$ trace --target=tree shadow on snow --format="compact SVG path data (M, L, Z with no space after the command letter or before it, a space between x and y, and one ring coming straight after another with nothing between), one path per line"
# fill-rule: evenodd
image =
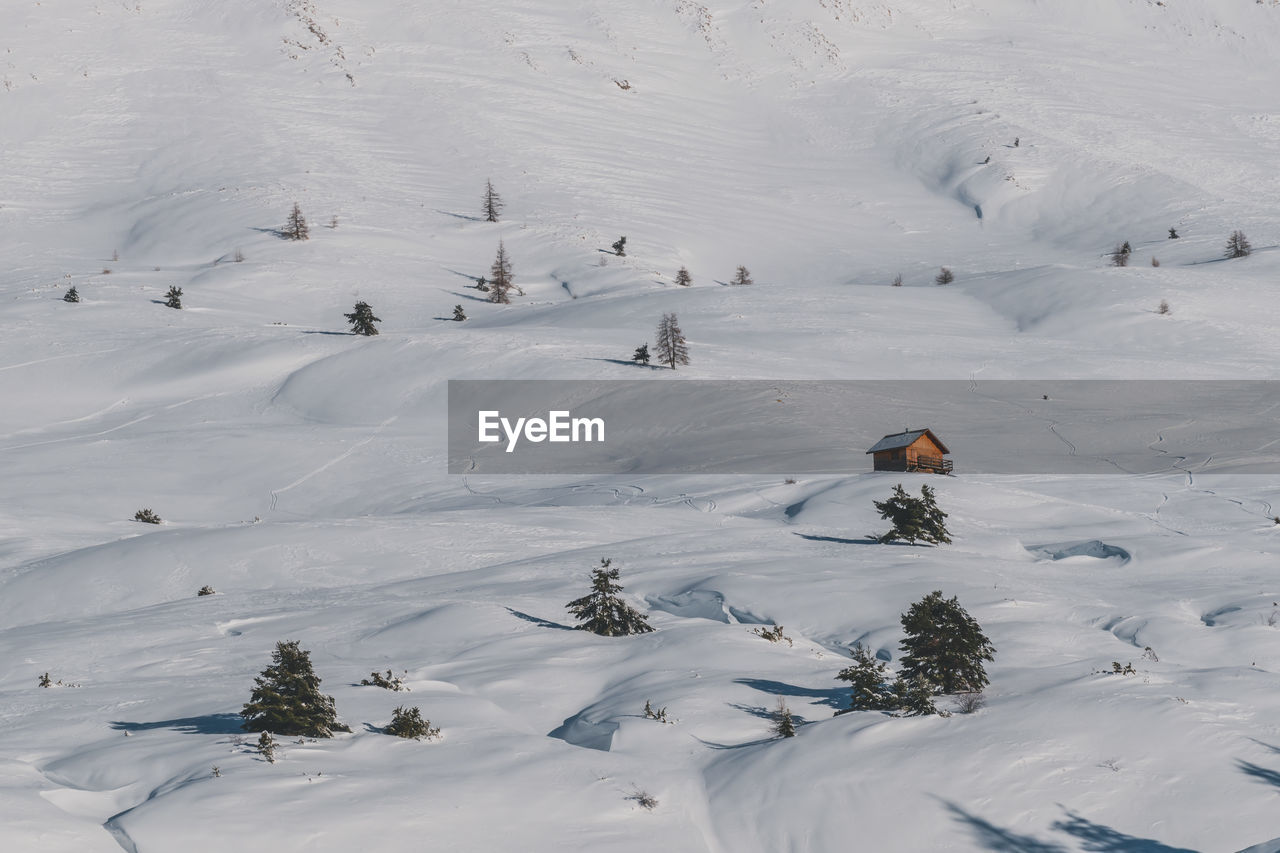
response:
M1192 849L1170 847L1154 840L1139 838L1121 833L1109 827L1092 822L1075 813L1068 810L1066 819L1057 821L1052 825L1053 829L1072 835L1082 843L1081 850L1102 853L1198 853Z
M737 703L726 703L731 707L737 710L743 711L755 717L772 721L774 718L775 710L760 706L753 706ZM792 712L792 720L798 726L806 724L810 721L798 714Z
M1276 787L1280 787L1280 773L1246 761L1241 760L1237 760L1237 766L1241 771L1257 780L1271 785Z
M1255 738L1247 738L1260 746L1261 746L1273 753L1280 754L1280 747L1266 743Z
M582 357L582 360L586 360L599 361L632 367L645 368L652 370L663 370L668 369L666 365L656 364L642 364L629 360L611 358L589 357Z
M242 724L245 720L237 713L219 713L210 715L150 722L113 721L109 723L111 729L132 732L165 729L201 734L243 734Z
M694 739L708 748L720 750L737 749L757 746L772 742L778 738L768 737L746 742L734 744L727 744L708 741L698 737L695 734Z
M289 235L281 228L268 228L251 226L250 229L261 233L269 234L279 239L290 239Z
M995 825L984 819L970 813L954 803L943 800L943 804L953 815L955 819L967 825L977 840L985 849L999 853L1068 853L1067 849L1055 843L1042 841L1032 836L1018 834Z
M766 679L741 678L735 679L734 683L743 684L757 690L776 696L791 696L817 699L817 704L839 709L847 707L849 703L849 690L845 688L807 688Z
M303 330L300 334L311 335L322 335L345 336L350 336L356 334L350 331L345 332L321 330Z
M520 619L533 623L541 627L573 631L577 630L576 628L558 623L515 610L507 606L508 612Z
M479 216L462 214L449 211L442 209L435 209L435 212L441 214L469 221L477 222L488 221L483 217Z
M913 548L930 546L922 544L910 543L903 541L882 542L878 539L869 536L858 539L854 539L793 532L793 534L810 541L832 542L841 544L862 545L881 545Z
M1066 818L1053 823L1051 829L1073 836L1080 842L1080 850L1095 853L1198 853L1192 849L1171 847L1154 840L1127 835L1104 825L1095 823L1065 808ZM1000 827L967 811L955 803L943 800L943 804L956 819L969 827L979 843L989 850L1001 853L1067 853L1067 848L1053 841L1043 841L1034 836L1021 834Z

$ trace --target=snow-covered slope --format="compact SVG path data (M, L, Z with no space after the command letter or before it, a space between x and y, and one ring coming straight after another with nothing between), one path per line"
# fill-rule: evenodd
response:
M937 483L956 543L940 550L865 544L895 477L735 478L449 477L444 470L447 379L1276 378L1280 97L1271 68L1280 46L1280 9L1274 1L792 0L593 0L109 2L19 3L0 32L0 455L0 810L0 843L13 850L564 850L1239 850L1280 836L1276 588L1280 483L1260 476L962 477ZM944 719L832 714L848 700L835 677L856 640L895 660L901 611L934 588L959 597L997 645L986 709ZM270 766L237 740L238 712L276 640L302 640L352 734L294 745ZM646 606L657 632L627 639L568 632L565 608L602 557L614 558L633 604ZM694 363L670 375L627 363L666 310L679 313ZM502 239L525 295L498 307L466 285L486 272ZM431 744L381 734L398 704L419 705L445 737ZM764 715L782 695L805 724L795 740L769 741ZM359 298L383 318L380 337L349 337L342 315ZM312 224L308 242L281 241L275 232L296 200ZM384 668L407 672L407 695L355 685ZM486 178L507 204L498 224L478 216ZM1220 260L1231 230L1249 234L1252 257ZM749 629L777 622L795 644L769 645ZM1134 247L1129 268L1108 267L1105 254L1125 239ZM673 726L641 718L645 700L668 708ZM128 520L144 506L165 517L158 529ZM183 288L183 311L159 305L170 285ZM640 789L658 798L652 813L625 798ZM757 284L724 287L742 263ZM36 688L42 672L77 687ZM695 285L672 284L683 264ZM944 264L956 283L932 284Z

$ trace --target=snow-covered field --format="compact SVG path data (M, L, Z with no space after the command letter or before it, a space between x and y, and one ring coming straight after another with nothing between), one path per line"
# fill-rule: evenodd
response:
M24 0L7 4L0 34L0 776L0 849L19 851L933 851L1280 851L1280 482L1275 475L1198 473L1194 459L1143 476L987 475L932 478L955 542L939 548L868 544L879 501L906 475L571 477L446 474L447 379L1276 379L1279 372L1280 6L1273 0L724 0L253 0ZM849 713L841 670L855 641L897 661L901 612L934 588L959 597L997 647L984 709L943 719ZM301 640L351 733L284 746L269 765L240 737L238 712L278 640ZM612 639L573 630L565 608L605 557L656 632ZM673 374L628 363L665 312L678 312L693 362ZM487 272L502 239L525 294L500 307L466 285ZM381 732L398 704L418 705L444 737L420 743ZM767 714L781 695L804 724L794 739L770 739ZM343 316L362 299L383 319L379 337L348 336ZM296 200L312 225L306 243L276 236ZM357 685L386 668L405 675L408 694ZM507 204L498 224L479 216L486 178ZM1233 228L1253 241L1251 257L1221 259ZM795 644L770 644L750 630L777 623ZM1106 254L1130 240L1131 266L1109 267ZM642 717L645 701L668 709L669 726ZM130 520L144 506L165 518L158 528ZM170 285L183 288L183 311L161 305ZM757 283L725 287L741 263Z

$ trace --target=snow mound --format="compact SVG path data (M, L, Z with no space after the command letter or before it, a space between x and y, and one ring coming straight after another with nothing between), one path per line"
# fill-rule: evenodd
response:
M1097 540L1086 541L1026 546L1028 551L1042 558L1054 561L1078 557L1084 557L1096 559L1118 559L1120 564L1128 563L1132 555L1125 549Z
M695 589L669 596L655 595L647 596L646 600L652 608L684 618L694 618L709 619L727 624L739 623L767 625L775 624L772 620L757 615L747 610L736 608L727 603L723 594L717 591Z
M619 730L619 722L608 720L593 720L588 718L589 711L583 711L566 719L563 724L549 733L550 737L561 739L575 746L602 751L610 751L614 734Z

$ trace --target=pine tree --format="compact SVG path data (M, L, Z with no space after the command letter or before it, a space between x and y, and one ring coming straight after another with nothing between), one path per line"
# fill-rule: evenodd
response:
M352 313L343 314L351 325L353 334L369 336L380 334L374 323L381 322L381 319L374 316L372 307L366 302L358 301L355 305Z
M488 283L486 277L480 276L476 281L475 288L483 292L489 292Z
M1180 236L1175 228L1170 228L1168 231L1168 239L1179 239L1179 235Z
M1231 259L1245 257L1251 254L1252 250L1252 246L1242 231L1236 230L1231 233L1226 244L1225 257Z
M487 222L497 222L504 205L489 179L487 180L483 200L483 211Z
M893 686L893 704L896 716L923 716L939 714L932 700L933 692L929 684L917 677L909 678L898 677Z
M489 285L490 289L490 301L495 303L510 304L509 292L513 286L512 265L506 253L504 244L500 240L500 245L491 269Z
M181 301L182 289L172 285L166 293L166 300L164 304L168 307L175 309L182 309Z
M269 732L263 731L260 736L257 745L258 752L270 763L275 763L275 759L276 743Z
M779 697L776 707L772 715L771 732L777 737L784 738L795 737L796 731L793 716L782 697Z
M664 363L674 369L679 365L689 365L687 343L674 313L665 313L657 330L656 353L659 362Z
M282 232L283 236L287 239L294 240L305 240L309 239L309 231L308 226L297 202L295 202L289 215L287 223Z
M1130 244L1127 240L1122 243L1121 250L1126 256L1132 254L1132 249Z
M620 257L625 257L625 248L627 240L626 236L621 236L618 241L612 244L612 248L615 254Z
M1121 267L1127 267L1129 260L1130 252L1126 250L1124 245L1117 245L1110 254L1110 262L1112 266Z
M70 303L79 303L81 300L76 288L74 285L63 295L63 301Z
M935 283L938 285L948 285L954 281L954 274L950 269L944 266L940 268L940 272L935 278Z
M351 731L338 721L332 697L319 692L320 679L315 675L309 657L309 652L300 648L298 641L281 641L276 644L271 663L256 679L250 700L239 713L244 719L242 727L245 731L270 732L285 735L297 735L327 738L337 731Z
M440 730L430 726L430 721L423 719L419 707L412 707L407 709L403 706L399 706L393 712L392 722L386 727L386 733L400 737L420 740L434 738L439 736Z
M913 605L900 618L906 637L899 646L904 653L901 660L902 676L909 681L916 677L937 693L977 692L989 684L982 661L993 661L994 648L977 623L960 605L957 598L943 599L941 591L934 591Z
M650 361L650 357L647 342L636 349L632 358L633 361L643 365L648 365Z
M849 711L874 710L878 711L891 710L894 706L894 698L888 677L886 665L873 656L867 648L859 644L854 646L851 652L855 662L835 676L837 680L849 682L852 688L852 693Z
M693 283L689 272L686 268L682 266L677 273L675 279L675 284L682 286L689 286Z
M452 319L455 321L465 321L467 317L461 304L456 304L454 310Z
M737 268L734 279L731 282L732 285L752 285L753 281L748 270L745 266L739 265Z
M922 485L921 498L916 498L907 494L901 484L897 484L891 497L885 501L877 501L873 503L882 518L892 522L891 530L879 537L879 541L885 543L901 540L914 544L918 541L935 544L952 542L944 523L948 515L937 506L933 489L927 484Z
M582 624L576 627L604 636L621 636L649 632L653 630L644 615L627 605L617 594L624 588L615 582L619 576L619 570L611 567L611 559L602 559L600 567L592 571L592 593L571 602L565 606Z

